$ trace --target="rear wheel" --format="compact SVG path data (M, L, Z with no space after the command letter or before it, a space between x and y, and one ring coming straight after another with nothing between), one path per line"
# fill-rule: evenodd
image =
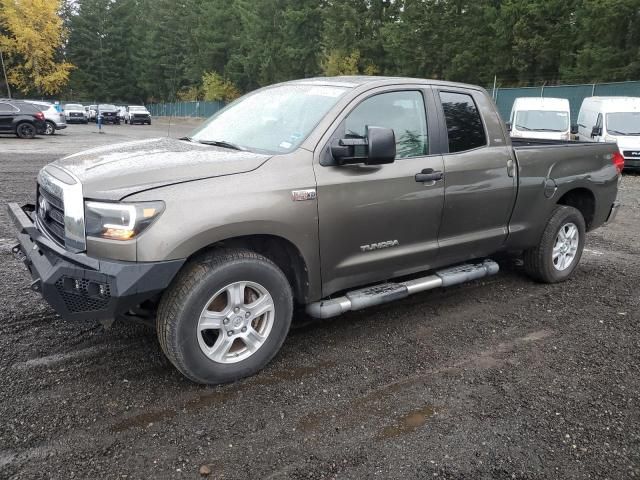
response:
M586 228L584 219L580 211L572 207L566 206L558 206L553 212L542 235L540 242L537 246L524 252L524 263L525 269L530 276L539 281L547 283L554 283L563 281L569 278L579 263L584 246Z
M291 322L293 307L293 300L291 288L284 274L274 263L262 256L247 250L220 250L187 264L163 296L158 310L157 323L157 333L162 348L167 357L180 372L193 381L208 384L215 384L229 382L255 373L265 366L279 350L288 332Z
M49 121L46 121L45 135L54 135L56 130L54 125L53 122Z
M16 128L16 134L19 138L26 139L32 139L36 136L37 130L36 132L36 128L32 123L24 122L19 124Z

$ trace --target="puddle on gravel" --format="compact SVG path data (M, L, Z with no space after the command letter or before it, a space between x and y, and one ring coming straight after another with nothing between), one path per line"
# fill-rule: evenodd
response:
M214 405L221 405L242 391L257 385L270 385L288 381L295 381L313 374L321 369L333 366L334 362L322 362L313 366L292 368L274 371L269 376L262 374L249 379L245 383L241 383L218 390L201 394L194 398L185 401L180 406L149 412L141 413L124 419L114 424L110 430L115 433L123 432L132 428L146 428L149 424L170 419L176 416L179 410L193 412Z
M431 405L426 405L420 409L412 411L405 415L397 418L396 425L385 427L382 431L376 438L379 440L384 440L400 436L414 432L415 430L424 425L429 418L433 416L436 412L435 408Z
M167 409L163 410L138 414L124 419L114 425L109 429L116 434L133 428L146 428L150 423L154 423L160 421L167 420L174 417L177 413L175 409Z

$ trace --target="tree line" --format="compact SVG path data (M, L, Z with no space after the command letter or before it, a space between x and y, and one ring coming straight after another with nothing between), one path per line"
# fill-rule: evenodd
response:
M66 36L56 55L73 66L61 95L80 100L143 102L204 99L231 99L243 92L275 82L318 75L361 74L412 76L492 85L495 75L500 86L511 86L632 80L640 79L640 0L60 0L59 14ZM6 2L45 0L0 0Z

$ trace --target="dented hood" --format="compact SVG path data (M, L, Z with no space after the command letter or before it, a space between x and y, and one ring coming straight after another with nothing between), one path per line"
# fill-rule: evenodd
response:
M53 165L60 167L74 175L81 181L85 198L117 200L136 192L167 185L201 179L247 172L257 168L270 158L266 155L229 149L169 138L154 138L100 147L70 155L54 162Z

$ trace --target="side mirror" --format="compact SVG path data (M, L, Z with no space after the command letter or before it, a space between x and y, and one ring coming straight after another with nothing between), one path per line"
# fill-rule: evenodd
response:
M377 165L393 163L396 155L396 150L395 135L393 129L371 126L367 128L365 138L346 138L334 141L331 146L331 153L333 157L338 165L365 163L365 165Z
M513 131L512 130L512 123L510 122L506 122L506 127L509 132Z
M571 134L575 135L579 133L579 129L578 125L572 125L570 131Z
M602 127L594 126L592 129L591 136L592 138L597 136L601 136L602 134Z

